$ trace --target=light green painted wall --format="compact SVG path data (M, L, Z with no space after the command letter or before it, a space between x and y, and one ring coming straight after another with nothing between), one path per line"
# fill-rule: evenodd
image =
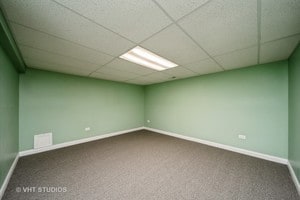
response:
M147 86L145 92L145 120L150 119L150 124L145 121L145 125L149 127L207 140L280 157L287 158L288 154L288 70L287 61L256 66L186 79ZM247 140L239 140L237 134L243 134L247 136Z
M108 81L93 79L44 71L28 69L26 74L20 75L20 139L20 151L31 149L33 148L33 139L35 134L53 132L53 143L55 144L112 132L134 128L143 126L144 120L144 91L142 86L133 85ZM85 127L91 127L91 131L87 132L83 131Z
M19 77L17 72L11 61L6 54L0 45L0 188L18 152L18 131L19 119L18 115L19 95L18 91L19 83Z
M290 162L299 181L300 181L300 44L291 56L289 60L289 158Z

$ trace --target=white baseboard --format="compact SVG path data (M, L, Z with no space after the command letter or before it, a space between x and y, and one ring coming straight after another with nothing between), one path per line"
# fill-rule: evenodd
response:
M74 145L88 142L106 138L123 134L130 132L136 131L144 129L144 127L140 127L136 128L120 131L110 133L86 138L81 139L68 142L66 142L49 146L41 148L36 149L32 149L19 152L19 156L21 157L39 153L52 150L66 147Z
M181 135L179 134L161 130L147 127L145 127L145 129L151 131L159 133L166 135L171 136L182 139L199 143L215 147L231 151L243 154L250 156L259 158L278 163L287 165L288 164L288 160L283 158L278 157L265 154L252 151L226 145L218 143L200 139L188 136Z
M294 171L289 161L288 160L288 164L287 165L293 181L295 185L299 195L300 195L300 184Z
M8 172L0 189L0 200L1 200L3 196L8 184L11 177L15 168L19 158L19 154L17 154Z

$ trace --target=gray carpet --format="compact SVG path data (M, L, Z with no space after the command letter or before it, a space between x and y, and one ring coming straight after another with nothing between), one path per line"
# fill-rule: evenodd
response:
M289 174L287 167L283 165L200 144L162 135L148 131L139 131L123 135L38 154L21 158L18 163L7 188L3 200L32 199L79 199L90 200L94 199L125 200L162 199L162 200L191 199L231 200L238 199L264 200L269 199L299 199L296 189ZM34 187L36 191L25 191L27 187ZM22 192L17 192L18 187Z

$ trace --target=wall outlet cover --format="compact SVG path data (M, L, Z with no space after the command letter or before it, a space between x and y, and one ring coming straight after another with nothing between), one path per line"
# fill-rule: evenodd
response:
M245 140L246 138L246 136L244 135L238 135L238 138L241 139Z

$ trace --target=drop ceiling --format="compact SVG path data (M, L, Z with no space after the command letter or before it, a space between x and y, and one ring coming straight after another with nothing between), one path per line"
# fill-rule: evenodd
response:
M27 66L34 68L102 79L145 85L178 79L212 73L287 59L300 41L300 0L76 0L2 0L1 5L21 53ZM140 46L153 52L179 65L180 66L162 71L156 71L121 59L118 57L136 46Z

